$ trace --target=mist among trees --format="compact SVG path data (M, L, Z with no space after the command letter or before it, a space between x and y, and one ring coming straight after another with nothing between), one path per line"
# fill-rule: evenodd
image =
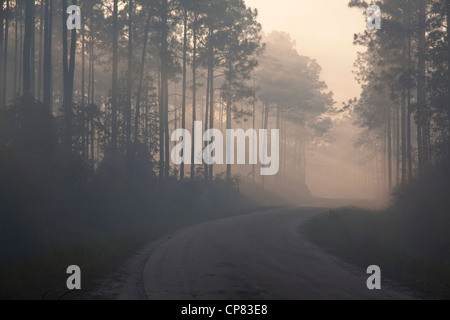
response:
M448 225L450 178L450 0L386 0L373 2L382 8L382 28L354 35L354 44L365 47L355 62L354 74L362 89L361 96L338 104L323 78L321 64L313 57L304 56L287 30L266 32L258 21L258 11L247 6L244 0L73 0L0 0L0 251L0 267L18 260L98 237L137 234L146 228L169 230L202 220L213 211L219 215L260 205L292 203L304 205L318 200L308 186L308 166L312 152L340 144L350 127L359 133L350 150L338 150L351 154L350 164L360 169L359 184L368 191L367 198L392 204L391 209L408 217L430 217L426 225L433 231L440 225ZM261 164L194 164L197 121L203 124L202 133L214 128L224 134L228 129L278 129L280 134L280 161L277 176L260 175ZM188 129L192 136L190 164L174 165L171 160L171 151L178 142L172 141L172 133L178 129ZM81 7L81 29L68 29L66 24L70 4ZM369 1L351 0L348 7L360 9L364 18ZM412 229L423 235L429 234L415 224Z
M238 191L242 185L250 186L254 192L279 188L289 197L309 197L306 181L306 148L309 143L324 136L332 124L327 115L333 104L332 95L320 79L321 68L315 60L299 55L289 35L280 31L264 34L257 20L257 11L247 7L242 0L218 1L2 1L1 48L1 111L0 121L2 228L6 243L15 243L3 260L86 237L95 232L139 224L142 219L169 216L183 208L193 212L240 203ZM174 165L171 161L171 152L176 143L171 140L172 131L186 128L194 134L194 121L202 121L205 131L209 129L280 129L280 173L274 177L260 176L260 165ZM75 4L81 8L81 30L66 28L67 6Z

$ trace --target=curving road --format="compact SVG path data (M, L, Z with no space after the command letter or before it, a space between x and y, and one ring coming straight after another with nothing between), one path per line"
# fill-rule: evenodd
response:
M365 271L351 266L317 248L304 239L299 231L299 226L309 218L324 209L279 209L215 221L188 228L149 246L136 262L133 273L126 282L121 295L122 299L182 300L186 299L217 300L301 299L410 299L408 295L393 289L383 282L381 291L369 291L366 286L367 277Z

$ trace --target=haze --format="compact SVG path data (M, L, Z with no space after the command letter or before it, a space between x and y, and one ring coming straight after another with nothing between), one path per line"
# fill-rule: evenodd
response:
M362 32L366 26L363 15L358 10L349 8L347 0L317 0L313 1L301 0L245 0L249 7L258 9L259 16L258 20L262 23L264 32L268 33L275 30L288 32L296 42L299 54L308 56L317 60L323 69L322 77L334 94L334 98L339 103L360 95L361 90L352 73L353 67L357 52L364 48L353 45L353 34Z
M366 26L364 18L360 11L348 7L348 0L318 0L314 1L298 0L246 0L247 6L258 9L259 19L265 33L269 33L274 30L288 32L296 44L296 49L300 55L304 55L316 60L322 68L321 78L333 93L336 106L340 107L341 103L360 95L361 89L353 74L354 66L358 51L364 51L363 47L353 45L353 34L362 32ZM353 143L357 137L359 130L351 125L351 121L347 121L344 125L340 124L338 130L332 128L332 135L335 140L332 146L316 148L313 145L308 156L312 158L307 163L308 168L306 178L309 189L316 196L342 198L368 197L369 192L358 182L359 170L355 165ZM342 130L352 135L342 134Z

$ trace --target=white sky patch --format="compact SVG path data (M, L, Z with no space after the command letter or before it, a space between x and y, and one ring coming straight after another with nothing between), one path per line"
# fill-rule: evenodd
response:
M334 94L335 101L340 105L342 101L346 101L360 94L361 90L352 73L353 67L357 52L364 49L353 45L353 34L362 32L366 27L366 20L359 10L347 7L349 0L246 0L246 4L252 8L257 8L259 12L258 20L262 23L264 32L268 33L273 30L288 32L296 42L298 53L317 60L322 67L322 78Z

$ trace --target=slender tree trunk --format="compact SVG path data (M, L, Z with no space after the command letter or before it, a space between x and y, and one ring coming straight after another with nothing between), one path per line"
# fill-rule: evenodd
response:
M391 126L392 124L391 107L389 104L387 107L387 155L388 175L388 186L389 194L392 190L392 131Z
M186 130L186 97L187 87L186 83L187 73L187 31L188 15L187 10L188 9L184 8L184 25L183 48L183 67L182 100L182 115L181 128ZM180 172L180 182L184 184L185 168L184 160L181 165Z
M48 107L51 112L52 109L52 94L51 90L52 76L52 37L53 15L53 0L46 0L45 6L45 22L44 45L44 50L43 83L43 100L44 104Z
M256 103L255 98L253 98L252 105L252 129L256 130ZM255 183L255 177L256 165L254 164L252 164L252 185L256 184ZM254 141L257 141L256 136L254 136ZM254 86L253 87L254 89Z
M76 54L77 40L77 33L76 29L73 29L71 35L70 55L68 75L70 77L68 78L69 84L67 94L68 97L67 102L68 100L67 108L68 114L70 118L70 122L68 119L67 124L69 125L68 136L67 136L70 142L70 152L73 152L71 147L73 132L73 103L74 87L75 65ZM76 5L77 0L73 0L73 4Z
M407 118L406 92L403 90L402 94L401 107L401 149L402 147L401 154L401 169L402 167L401 176L401 185L405 185L407 181L407 156L408 158L407 151L407 130L406 126Z
M91 65L91 85L90 98L90 102L91 104L95 104L95 60L94 41L92 38L91 43L90 55Z
M85 51L86 46L85 41L86 43L85 34L85 25L84 12L82 11L82 41L81 55L82 59L81 74L81 106L83 114L82 123L81 133L82 137L82 155L86 162L88 160L87 143L89 133L87 127L89 126L86 115L87 115L86 110L86 103L85 98L86 100L85 87L85 61L86 49Z
M214 40L213 35L214 37L214 31L212 27L210 27L210 31L209 52L209 57L210 79L210 117L209 122L210 120L209 128L212 129L214 128L215 105L214 86ZM212 181L213 179L213 171L214 165L212 164L208 167L209 171L208 176L209 176L209 180Z
M30 76L31 94L34 99L36 96L36 79L35 75L36 71L36 65L35 67L36 62L35 39L35 0L32 1L33 4L31 8L32 10L32 15L31 20L32 18L31 37L31 42L30 63Z
M286 169L288 165L288 161L289 159L290 161L292 152L291 151L289 147L288 149L289 139L289 125L286 120L285 116L285 112L283 112L282 117L282 123L283 141L284 141L283 145L283 149L282 156L283 154L282 165L282 169L280 173L281 173L282 180L285 180L287 177L287 171Z
M268 129L269 113L270 104L269 103L265 103L264 108L264 122L263 129L266 130ZM265 185L265 176L262 176L262 188L264 191ZM266 146L268 145L268 141L263 141L263 145ZM263 150L263 154L266 155L267 151L268 150ZM263 162L265 162L265 159L263 159Z
M412 132L411 127L412 105L411 101L412 97L411 91L412 85L412 54L411 49L412 51L412 28L411 21L412 17L411 8L411 3L408 3L408 56L407 60L408 72L407 100L407 117L406 122L407 148L408 170L408 181L411 181L413 177L412 156L412 151L411 136Z
M94 48L95 44L92 36L90 45L91 47L90 57L91 61L91 92L90 97L91 95L91 101L90 103L93 107L95 104L95 53ZM91 163L95 169L95 162L98 157L96 157L95 149L96 137L98 138L98 134L95 127L94 122L93 115L90 115L90 121L89 125L91 138L90 144L91 152L90 151L91 157ZM98 153L98 146L97 148L97 155Z
M6 1L5 22L5 29L4 44L3 65L2 84L3 82L2 101L0 102L0 106L6 107L7 82L6 80L7 78L8 56L8 46L9 24L10 2L11 1L7 0Z
M207 132L208 128L209 120L209 104L211 89L210 91L211 83L211 75L209 65L209 59L208 61L207 81L206 96L205 117L204 122L205 120L204 127L204 132ZM208 166L205 162L204 165L204 177L205 181L208 181L208 177L209 171ZM207 142L204 142L204 147L206 148L208 144Z
M232 113L231 111L232 105L231 101L227 101L226 108L226 128L227 130L231 130L232 126ZM227 184L230 185L231 185L232 177L232 172L231 163L230 165L227 161Z
M307 147L305 139L302 135L301 142L301 180L302 188L306 188L306 179L307 171L306 173L307 157L307 151L306 149Z
M136 155L136 148L139 141L139 131L140 113L142 94L143 88L143 84L145 65L147 50L147 46L150 28L151 13L149 11L146 24L144 36L144 40L141 60L141 64L139 78L138 91L136 101L135 119L134 138L134 146L133 157L137 156Z
M118 99L118 35L118 0L114 0L113 19L113 42L112 65L112 88L111 111L111 153L114 161L117 155L118 139L118 130L117 117L118 105L117 107Z
M395 132L396 138L396 157L395 155L396 163L396 185L397 187L400 183L400 175L401 169L400 171L401 159L401 134L400 129L401 119L400 109L401 107L397 104L396 103L395 112L396 112L395 116L396 134Z
M90 41L86 41L86 54L89 53L88 64L88 69L87 102L87 121L86 128L87 132L86 139L86 152L88 161L95 169L95 161L96 157L95 153L96 149L96 141L97 133L95 127L94 120L94 116L92 112L95 107L95 74L94 65L95 61L94 46L94 39L91 34Z
M162 89L161 87L162 69L160 69L158 73L158 86L159 108L159 146L160 150L159 169L159 173L160 183L164 183L164 169L165 159L164 161L165 155L164 149L165 143L164 145L165 136L164 131L165 133L164 124L165 124L164 117L164 105ZM163 61L162 52L161 54L161 62Z
M23 77L24 71L24 41L25 43L24 34L24 19L20 18L19 20L20 32L19 50L18 75L19 79L18 80L18 94L20 95L24 95L23 87L24 85L24 81ZM20 17L22 17L23 10L21 2L20 1L19 6L21 9Z
M4 50L3 52L4 38L4 16L5 14L3 9L4 5L4 0L0 0L0 92L2 93L3 91L3 65L4 67L3 60L4 56L3 58ZM0 110L3 109L3 95L2 95L0 101Z
M447 0L447 68L448 66L447 74L447 78L448 84L447 82L448 96L448 112L447 110L448 119L449 140L450 143L450 0ZM449 148L449 152L450 154L450 150Z
M18 72L18 57L19 53L18 46L18 14L19 16L18 9L18 5L16 2L15 7L15 43L14 54L15 52L14 61L14 75L13 94L14 98L17 94L17 90Z
M281 111L281 109L279 105L277 105L276 108L277 108L276 113L276 127L279 131L280 129ZM275 178L276 184L279 184L280 182L280 175L278 174ZM283 148L283 141L281 141L281 148ZM283 137L281 134L281 139L283 139ZM281 152L282 154L282 149ZM282 170L282 165L281 168Z
M146 99L145 115L144 128L144 144L147 148L149 145L149 99L147 94ZM149 86L148 82L147 84L147 88ZM150 88L147 89L150 91Z
M25 31L23 45L23 94L28 97L31 96L31 49L32 33L32 29L34 26L32 18L32 14L34 3L34 1L25 1Z
M44 0L41 0L40 9L40 14L39 35L39 50L38 71L38 92L37 99L40 101L44 101L42 100L43 88L43 35L44 31L45 15L45 5Z
M419 7L418 37L418 68L417 91L417 131L419 154L419 174L422 174L427 161L427 154L425 137L426 125L425 126L426 119L425 115L426 109L426 89L425 87L426 83L425 50L426 18L426 0L420 0Z
M196 101L197 69L196 62L197 64L197 24L196 26L197 21L197 17L195 14L195 18L193 24L193 58L192 65L193 81L192 92L193 96L192 105L192 143L191 148L192 146L191 159L191 181L195 181L195 137L195 122L197 117L196 114Z
M71 34L70 59L68 55L69 48L68 47L68 33L67 28L63 27L63 71L64 93L63 107L64 113L65 135L65 141L64 141L67 154L72 154L73 121L73 94L74 80L75 64L76 42L76 29L73 29ZM67 0L62 0L62 21L64 27L67 19Z
M161 74L162 108L163 128L163 139L164 145L160 147L162 151L163 166L164 170L164 174L162 178L169 177L170 169L170 156L169 152L170 142L169 135L168 104L168 87L169 83L168 78L168 54L169 56L168 47L168 34L169 30L168 19L168 0L163 0L162 9L162 22L161 65Z
M62 37L63 49L63 58L62 62L63 68L63 96L64 94L63 103L64 116L65 132L65 136L64 143L67 151L71 149L72 140L71 123L71 108L69 105L68 95L69 79L69 73L68 50L68 32L66 27L63 27ZM62 26L65 26L66 22L66 10L68 6L67 0L61 0L62 8Z
M89 52L88 67L88 74L87 93L87 103L90 104L91 104L91 87L92 85L91 81L92 75L92 60L91 49L91 45L88 45L88 47L87 51Z
M129 168L131 165L132 152L131 139L131 123L132 119L131 115L132 111L132 78L133 56L133 0L129 0L128 26L129 30L128 47L128 64L127 87L127 100L125 116L126 118L126 145L128 164Z

